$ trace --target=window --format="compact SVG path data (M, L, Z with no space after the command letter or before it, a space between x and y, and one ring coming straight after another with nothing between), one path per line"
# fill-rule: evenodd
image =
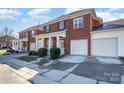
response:
M45 30L46 32L50 32L50 25L47 25Z
M27 31L25 36L27 37L28 36L28 32Z
M73 28L83 28L83 24L84 26L83 21L83 17L78 17L80 18L73 19Z
M32 36L35 35L35 30L32 31Z
M42 40L42 38L38 38L38 40Z
M59 21L59 30L66 28L65 27L65 21L61 21L60 23Z

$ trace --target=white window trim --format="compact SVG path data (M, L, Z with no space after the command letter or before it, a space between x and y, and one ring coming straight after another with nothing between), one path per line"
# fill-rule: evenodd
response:
M64 29L64 21L60 21L59 23L59 27L60 31L62 29Z
M46 32L50 32L50 25L47 25L45 30Z
M35 30L32 30L32 36L35 35Z
M80 17L73 19L73 28L75 29L79 28L83 28L84 26L84 17ZM82 23L82 27L80 27L80 25L78 24ZM74 26L77 25L77 27ZM79 21L82 20L81 22Z
M28 32L26 32L26 38L28 36Z

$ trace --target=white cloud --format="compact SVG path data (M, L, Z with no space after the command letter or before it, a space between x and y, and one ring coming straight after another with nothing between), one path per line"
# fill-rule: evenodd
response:
M66 8L65 10L65 14L68 14L75 11L81 10L81 8Z
M111 12L121 10L123 8L110 8L106 11L110 11Z
M51 19L48 15L48 13L49 13L51 9L47 8L43 8L39 9L33 9L28 12L27 13L28 17L22 18L21 22L25 24L31 23L34 22L34 23L37 22L37 23L41 22L41 23L49 21Z
M15 17L21 15L22 13L14 9L0 9L0 19L15 19Z
M101 11L97 12L99 11L96 12L97 16L98 16L102 18L104 22L115 20L124 18L124 13L120 13L116 12L104 11L105 12ZM114 11L115 11L115 10L114 9Z
M48 18L47 13L52 9L42 8L40 9L33 9L26 14L30 16L31 16L32 19L41 19L41 18L45 19L49 19L49 16Z

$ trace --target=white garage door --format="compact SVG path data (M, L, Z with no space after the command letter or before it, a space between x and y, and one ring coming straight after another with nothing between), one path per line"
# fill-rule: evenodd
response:
M71 54L74 55L87 55L88 51L88 40L86 39L83 39L79 40L71 40Z
M93 55L100 56L105 56L116 57L117 55L117 38L107 38L109 39L105 38L107 39L94 39L92 43L92 51Z
M30 52L31 50L35 51L35 43L30 43Z
M37 49L41 48L42 46L42 40L38 40L37 45Z

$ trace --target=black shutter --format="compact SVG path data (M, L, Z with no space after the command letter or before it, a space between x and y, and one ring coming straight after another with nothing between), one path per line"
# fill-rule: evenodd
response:
M60 30L59 27L59 21L57 24L57 30L59 31Z
M49 32L51 32L51 25L49 25Z
M66 29L66 20L64 20L64 29Z
M46 34L46 26L45 27L44 25L43 30Z

